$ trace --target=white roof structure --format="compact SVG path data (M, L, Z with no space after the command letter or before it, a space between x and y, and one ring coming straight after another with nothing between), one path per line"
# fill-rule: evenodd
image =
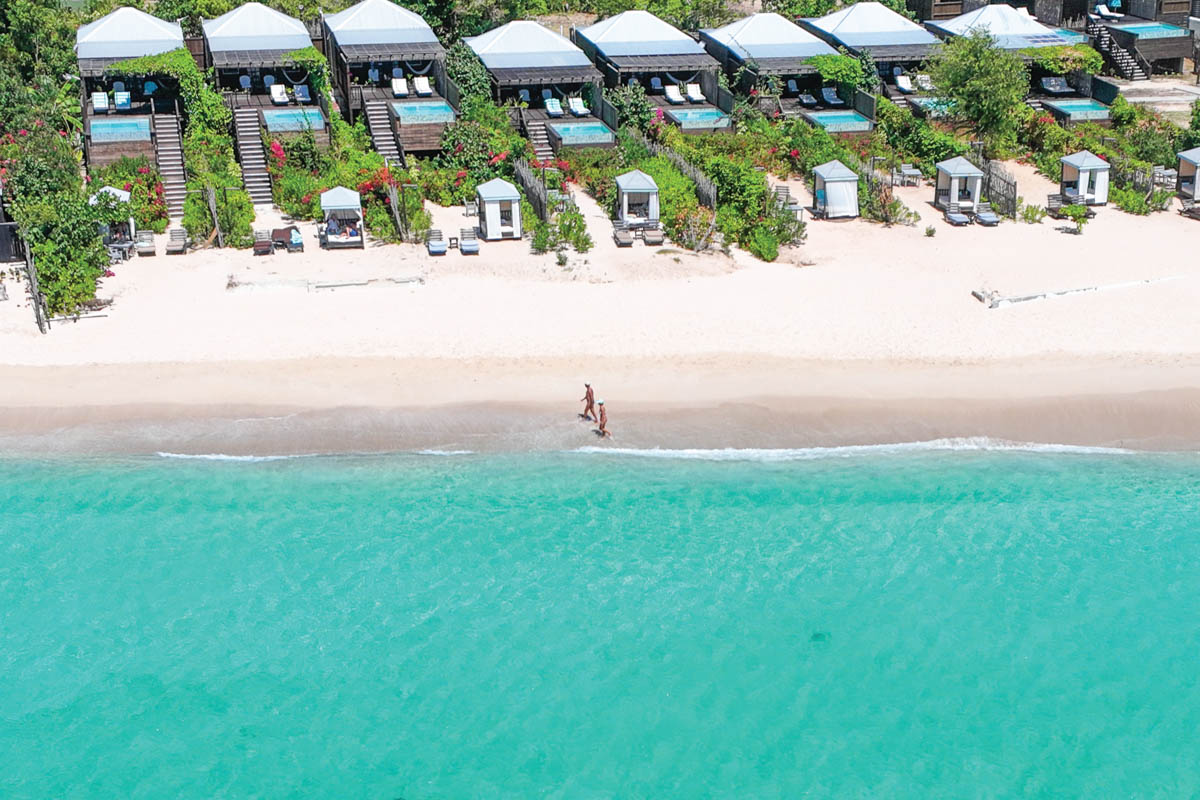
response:
M131 199L131 193L111 186L105 186L99 190L89 198L89 205L96 205L99 201L100 194L107 194L112 196L119 202L129 203Z
M779 61L798 62L813 56L837 54L835 50L827 44L780 15L773 13L757 13L716 29L701 30L702 37L726 49L741 61L757 61L762 66L764 61Z
M941 172L951 177L983 177L983 172L971 162L962 156L945 160L936 164L936 169Z
M857 182L858 175L838 160L833 160L817 166L813 170L814 174L826 182L854 181Z
M850 49L875 48L906 46L929 46L939 44L939 39L924 28L878 2L859 2L832 13L808 21L811 26L826 33L840 43Z
M1191 164L1194 166L1200 167L1200 147L1196 147L1188 150L1177 153L1177 157L1181 160Z
M562 36L533 21L513 21L478 36L463 39L489 70L570 67L591 67L591 62L581 49Z
M576 31L577 35L582 36L594 45L599 52L606 56L654 56L684 54L704 54L704 48L691 37L649 12L642 10L628 10Z
M335 40L339 46L395 44L425 44L438 42L436 34L421 16L388 0L363 0L355 5L340 12L324 16L324 20Z
M1079 152L1062 157L1060 161L1062 164L1073 167L1077 170L1106 170L1110 168L1110 163L1087 150Z
M516 187L511 183L500 178L496 178L481 184L477 188L477 197L484 201L497 201L510 200L515 201L520 199L520 195Z
M636 169L619 175L615 179L616 186L623 192L658 192L658 187L652 177L640 170Z
M225 51L280 51L289 52L313 46L306 26L299 20L256 2L249 2L214 19L203 21L203 31L209 50L215 53Z
M361 206L361 198L359 193L345 187L338 186L321 193L320 198L321 211L342 210L359 210Z
M1069 45L1086 41L1086 36L1074 32L1045 26L1027 12L1002 3L986 5L949 20L927 22L929 26L952 36L965 36L974 31L984 31L995 40L998 47L1005 49L1019 49Z
M163 20L131 7L122 7L91 23L80 27L77 32L75 50L78 59L82 61L91 59L111 61L134 58L163 53L184 47L183 33L180 24Z

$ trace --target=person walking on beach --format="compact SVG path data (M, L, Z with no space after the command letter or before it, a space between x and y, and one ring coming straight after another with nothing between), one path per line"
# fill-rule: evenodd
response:
M584 412L580 415L582 419L589 421L594 421L596 412L594 406L595 398L594 391L589 383L585 383L585 394L581 401L585 402L585 407Z
M606 429L607 423L607 414L603 399L598 401L599 417L598 416L599 426L597 432L602 438L607 437L611 437L612 433Z

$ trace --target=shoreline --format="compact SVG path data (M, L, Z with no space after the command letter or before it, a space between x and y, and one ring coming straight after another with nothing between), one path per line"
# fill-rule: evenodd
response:
M756 356L716 355L701 359L309 359L262 362L213 362L0 368L0 452L56 454L151 453L265 455L328 453L382 453L427 450L487 452L562 451L597 445L625 449L815 448L979 439L1012 442L1157 451L1200 450L1200 359L1056 358L980 363L814 362ZM609 408L614 440L600 442L576 416L584 379L592 381Z

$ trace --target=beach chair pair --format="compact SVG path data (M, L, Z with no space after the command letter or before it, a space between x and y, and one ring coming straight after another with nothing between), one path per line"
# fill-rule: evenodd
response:
M831 107L842 107L846 105L845 101L838 96L835 88L831 87L823 87L821 93L824 104Z
M480 245L476 229L473 227L460 229L459 248L460 252L465 255L478 255L480 250Z
M151 257L156 256L156 250L152 231L146 230L142 230L137 232L136 243L136 252L139 257Z
M166 254L171 254L184 255L192 243L185 230L181 228L172 228L168 234L168 241L165 247Z
M948 203L945 207L944 216L947 222L955 226L963 226L971 224L971 218L963 213L958 203Z
M448 248L448 244L441 231L437 229L431 229L427 235L426 242L427 250L430 255L446 255Z

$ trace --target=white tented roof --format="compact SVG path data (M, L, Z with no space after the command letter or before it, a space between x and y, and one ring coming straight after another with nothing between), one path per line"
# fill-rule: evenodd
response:
M927 23L931 26L953 35L964 36L974 31L984 31L994 39L999 47L1006 49L1018 49L1075 44L1087 40L1085 35L1045 26L1027 12L1002 3L986 5L949 20Z
M438 41L434 32L421 16L388 0L363 0L357 4L340 12L326 16L325 21L337 42L340 46L386 44L420 44Z
M112 196L119 202L129 203L131 199L131 193L111 186L105 186L99 190L89 198L89 204L94 205L98 203L101 194L107 194Z
M562 36L533 21L514 21L475 37L468 37L463 39L488 69L591 66L591 61L578 47Z
M1176 154L1178 158L1195 166L1200 166L1200 147L1196 147Z
M1103 159L1087 150L1085 150L1062 157L1060 160L1062 164L1073 167L1078 170L1105 170L1110 168L1110 164Z
M813 170L814 174L826 182L854 181L858 181L858 175L838 160L832 160L816 167Z
M180 24L160 19L135 8L123 7L89 24L80 27L77 32L75 49L78 59L119 59L134 58L168 52L185 46Z
M495 178L477 187L477 195L479 199L485 201L520 200L520 194L513 184L499 178Z
M936 169L952 177L983 177L983 172L971 162L962 156L945 160L936 164Z
M646 10L629 10L603 20L577 31L606 56L701 54L705 52L702 46L691 37Z
M359 210L361 206L361 198L359 193L345 187L338 186L321 193L320 198L321 211L342 210Z
M829 34L847 46L856 48L876 46L927 45L935 44L940 41L926 29L878 2L859 2L828 15L810 20L810 24Z
M710 39L724 46L743 60L772 59L794 59L836 53L832 47L780 15L773 13L757 13L717 29L709 29L702 32Z
M617 176L615 182L618 188L624 193L639 192L658 192L658 187L652 177L640 170L635 169Z
M204 35L211 51L293 51L312 46L306 26L299 20L256 2L249 2L214 19L203 22Z

